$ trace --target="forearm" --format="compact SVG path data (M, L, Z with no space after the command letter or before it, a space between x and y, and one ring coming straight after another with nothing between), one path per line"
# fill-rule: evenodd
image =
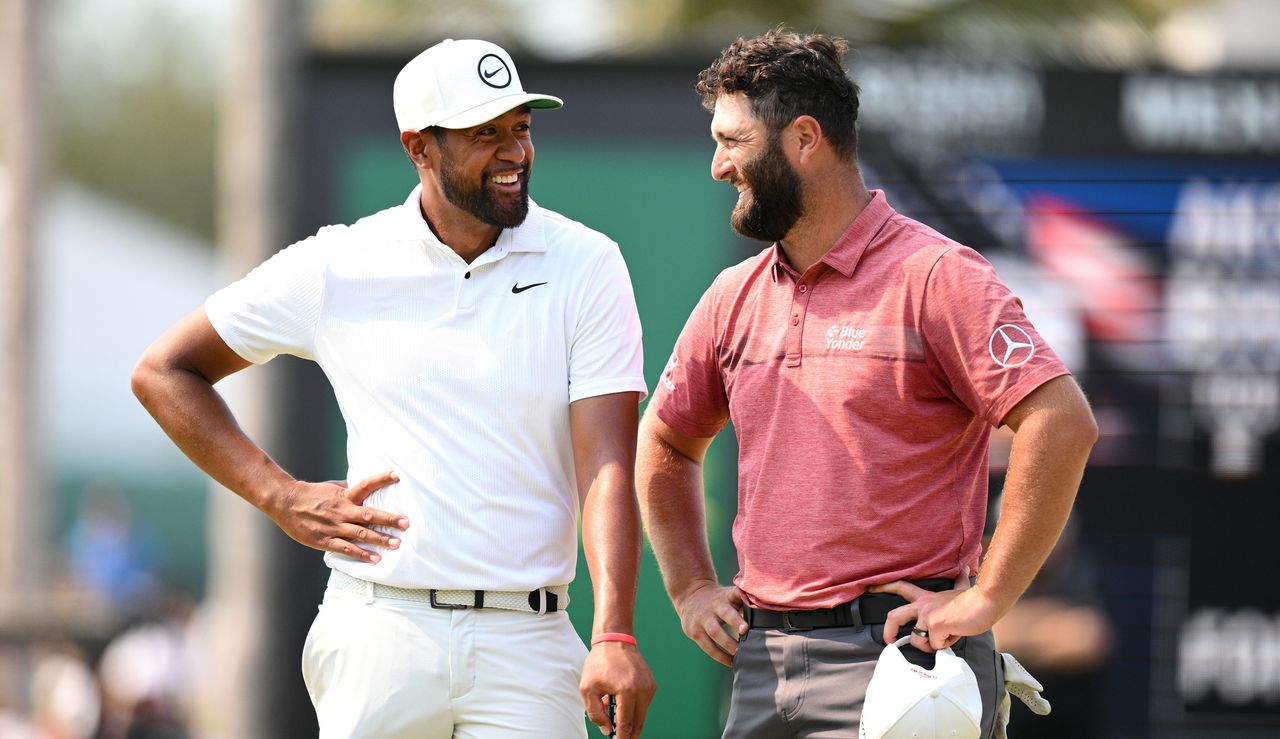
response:
M271 503L273 494L293 479L241 430L227 405L208 380L196 372L167 365L156 359L144 357L133 373L132 388L139 400L179 449L214 480L264 511Z
M639 441L636 475L638 499L643 523L661 570L667 593L678 607L686 594L700 583L717 581L707 537L703 485L703 468L701 464L678 451L664 440L647 424L642 424Z
M592 646L582 668L580 691L590 720L606 731L612 719L619 736L638 736L644 716L655 689L653 677L640 652L639 646L609 637L596 644L594 637L604 634L634 635L634 613L641 547L639 517L633 488L636 402L633 396L627 413L614 418L622 423L592 427L581 423L576 428L596 431L594 442L580 441L576 451L606 452L608 459L597 458L588 475L579 461L579 486L587 491L583 504L583 546L592 581L595 603L592 628ZM605 705L616 705L616 714L606 714ZM596 442L606 439L604 447Z
M583 547L592 582L595 601L593 632L632 633L640 554L640 528L633 487L638 400L638 393L622 392L577 400L570 405L570 426L578 487L582 496L582 525Z
M1015 434L1004 488L1002 513L979 576L978 587L1002 615L1008 610L1031 582L1058 540L1072 507L1096 433L1090 419L1066 418L1046 414L1028 417Z
M584 499L582 531L584 552L591 577L595 604L592 633L634 633L634 612L641 554L640 520L632 488L632 473L621 465L615 464L604 468L596 475Z

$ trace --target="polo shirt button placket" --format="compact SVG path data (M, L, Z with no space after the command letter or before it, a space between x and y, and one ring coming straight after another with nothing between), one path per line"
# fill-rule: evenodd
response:
M793 295L793 312L790 323L793 329L790 333L787 343L786 366L791 367L796 367L800 366L803 349L803 334L800 328L802 314L807 312L808 298L807 294L809 287L807 283L801 282L795 287Z
M476 298L476 292L480 287L472 278L477 265L472 264L466 265L457 283L455 309L461 311L468 311L473 309Z

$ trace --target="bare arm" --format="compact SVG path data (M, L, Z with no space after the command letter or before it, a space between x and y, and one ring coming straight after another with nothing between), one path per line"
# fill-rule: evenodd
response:
M634 611L640 564L641 532L633 485L638 398L636 393L626 392L581 399L570 405L570 423L578 488L583 496L582 530L584 551L591 577L595 604L592 634L608 633L634 634ZM617 697L617 737L639 737L648 705L655 691L652 674L636 647L623 642L607 641L593 646L583 669L580 690L591 721L609 730L605 707L609 694Z
M1031 582L1058 540L1074 502L1088 457L1099 432L1086 399L1072 378L1064 376L1047 382L1027 396L1005 417L1005 422L1015 433L1006 479L1002 515L984 561L976 588L997 607L1001 616L1009 609Z
M1004 492L1004 509L975 587L962 591L928 593L902 582L872 588L882 592L895 592L913 601L890 614L885 631L885 640L892 639L902 624L913 619L930 634L927 640L913 636L915 646L935 650L952 644L961 637L983 633L1006 613L1030 583L1060 536L1075 498L1088 456L1097 436L1097 427L1083 394L1072 378L1065 376L1050 380L1029 394L1004 419L1015 432Z
M701 584L717 582L707 537L704 498L703 467L706 452L712 440L684 436L662 422L650 406L641 424L638 448L637 483L641 514L651 543L660 566L668 595L676 606L688 592Z
M353 543L394 548L399 541L369 527L379 524L404 529L409 524L402 516L361 506L364 499L375 490L398 479L390 472L364 480L349 490L339 483L300 483L283 470L241 430L228 407L213 386L223 378L250 366L217 335L202 307L171 328L144 352L131 377L133 392L177 446L208 475L267 514L292 538L314 548L344 554L365 561L377 561L378 555Z
M746 623L739 611L743 602L736 588L719 586L707 537L703 479L703 463L712 438L686 437L662 422L651 405L641 424L637 465L637 486L642 519L662 572L665 587L681 620L683 629L710 657L729 666L737 646L737 635L745 633Z

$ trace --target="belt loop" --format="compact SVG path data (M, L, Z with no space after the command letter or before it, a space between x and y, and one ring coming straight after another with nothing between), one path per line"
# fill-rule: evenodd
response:
M861 613L861 598L859 597L850 602L848 606L856 632L861 632L866 628Z
M373 581L366 581L366 604L373 604L375 599L375 590L376 586Z
M539 588L535 591L538 593L538 615L545 615L546 611L547 601L546 592L545 588Z

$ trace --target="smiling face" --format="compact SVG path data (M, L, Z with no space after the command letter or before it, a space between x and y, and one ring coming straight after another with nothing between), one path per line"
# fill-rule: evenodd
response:
M534 153L530 132L530 110L522 106L479 126L465 129L447 130L439 138L439 180L441 190L448 202L485 224L502 228L511 228L521 224L528 214L528 185Z
M766 241L781 241L803 214L803 184L781 148L781 132L770 132L762 121L751 112L749 100L742 94L726 94L717 99L711 127L712 135L717 144L712 166L712 178L726 181L738 189L739 197L731 215L731 224L736 231L746 237Z

